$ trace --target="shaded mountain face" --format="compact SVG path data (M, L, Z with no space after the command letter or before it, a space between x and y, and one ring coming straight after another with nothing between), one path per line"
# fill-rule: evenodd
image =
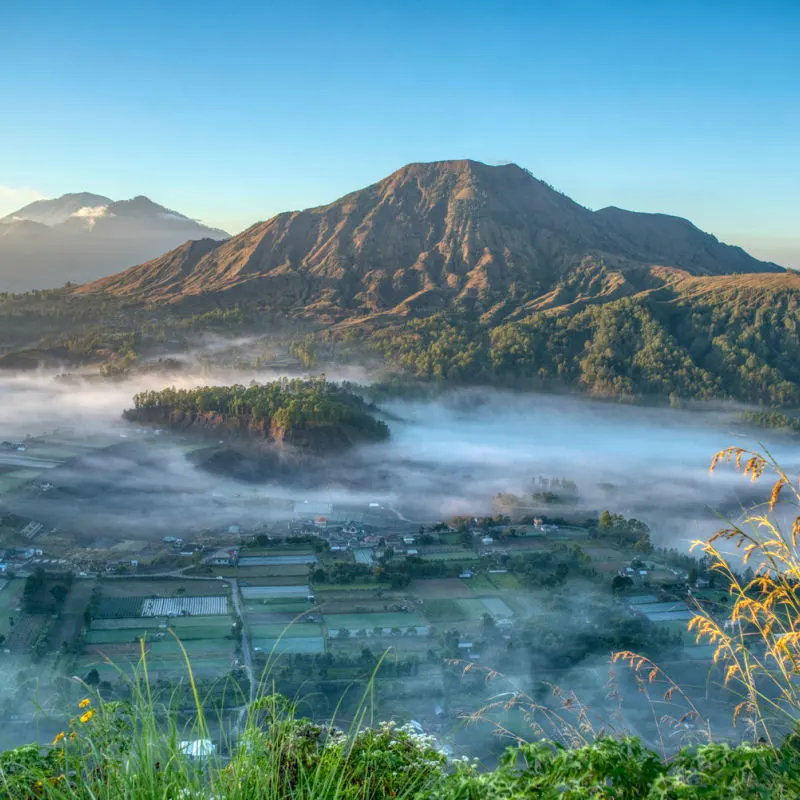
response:
M612 208L592 213L515 165L489 166L471 160L408 165L379 182L322 207L279 215L221 243L180 248L150 262L82 288L82 292L102 291L150 302L209 301L225 304L255 299L263 307L327 321L386 313L411 314L455 306L472 307L481 314L499 310L504 315L538 302L550 306L587 293L617 295L634 292L651 283L653 266L676 268L692 275L720 275L737 272L780 272L781 267L752 258L740 249L722 244L687 221L663 215L639 214Z
M77 283L91 280L154 257L190 239L212 238L219 241L229 235L223 231L210 228L141 196L128 200L116 202L106 197L90 193L75 193L51 200L35 201L0 220L0 291L19 291L60 286L67 282Z

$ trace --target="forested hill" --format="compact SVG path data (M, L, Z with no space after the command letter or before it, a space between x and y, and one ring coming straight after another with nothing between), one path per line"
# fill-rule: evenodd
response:
M519 318L497 322L465 312L438 313L422 318L389 321L368 333L364 326L344 326L306 337L293 345L293 352L307 363L322 363L331 357L361 359L367 351L379 354L397 374L447 383L576 389L601 396L658 399L732 399L771 406L800 407L800 277L787 275L684 279L662 290L568 308L537 311Z
M329 382L323 378L308 379L285 379L263 384L199 387L191 390L169 388L159 391L145 391L134 396L132 409L126 410L123 415L127 420L187 431L239 434L264 442L283 443L315 451L336 450L358 441L375 441L387 438L389 434L387 425L373 415L369 405L359 396L344 386Z

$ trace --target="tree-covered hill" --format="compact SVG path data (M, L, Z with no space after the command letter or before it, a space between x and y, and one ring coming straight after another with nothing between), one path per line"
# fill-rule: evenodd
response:
M357 441L375 441L388 438L388 426L374 416L369 405L358 395L346 387L322 379L285 379L263 384L220 386L204 386L193 389L166 388L160 391L147 391L134 395L132 408L125 411L123 417L132 421L184 430L225 431L236 434L244 434L257 440L284 443L315 450L324 450L339 447Z
M584 305L540 310L524 317L498 322L476 316L465 309L410 319L388 321L381 325L341 327L296 343L293 351L310 361L331 355L358 357L365 352L377 352L395 371L421 379L457 383L486 383L525 386L569 387L604 396L716 399L725 398L769 405L800 406L800 282L789 276L764 276L756 289L746 284L754 278L703 279L682 285Z

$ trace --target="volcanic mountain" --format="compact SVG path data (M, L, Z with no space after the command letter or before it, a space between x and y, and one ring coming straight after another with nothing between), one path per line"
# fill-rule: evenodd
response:
M739 248L724 244L683 219L659 214L642 214L611 208L591 212L516 165L490 166L472 160L409 164L379 182L320 207L280 214L220 243L208 239L187 243L149 262L80 288L81 293L103 292L137 301L224 306L251 301L264 309L328 321L375 315L421 313L442 308L470 306L480 313L496 310L503 314L572 303L579 297L610 298L637 292L676 277L783 272L776 264L759 261Z
M158 204L143 196L116 202L104 196L83 192L34 202L0 219L0 290L22 291L90 280L153 257L190 239L210 238L218 241L229 236L223 231L211 228Z

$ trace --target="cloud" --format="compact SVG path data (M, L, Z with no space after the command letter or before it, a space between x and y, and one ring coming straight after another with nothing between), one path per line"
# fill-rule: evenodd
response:
M45 199L45 196L37 190L27 187L13 187L0 185L0 217L5 216L34 201L38 200Z
M108 214L108 205L102 205L100 206L86 206L73 213L71 216L85 218L93 218L105 216Z

